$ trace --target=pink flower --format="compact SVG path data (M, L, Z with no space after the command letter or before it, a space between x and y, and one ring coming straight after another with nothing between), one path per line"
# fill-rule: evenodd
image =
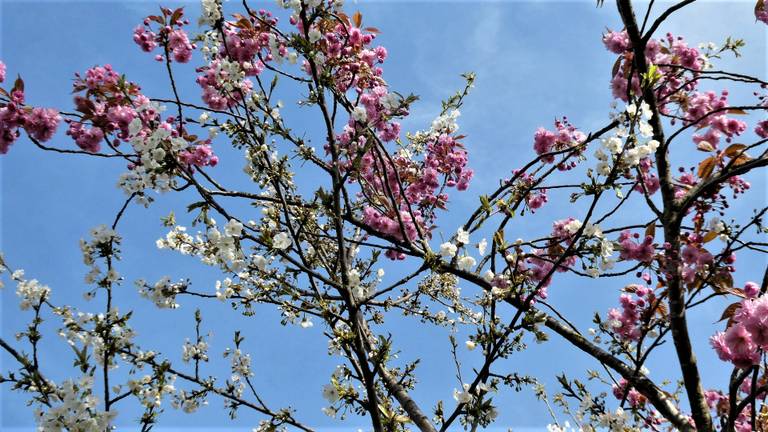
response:
M617 54L621 54L630 49L631 45L627 32L624 30L620 32L610 31L603 35L603 42L607 49L612 52Z
M4 82L6 78L6 66L1 60L0 62L0 83Z
M84 150L90 152L95 153L99 151L101 142L104 138L104 133L99 127L87 128L81 123L77 122L71 122L67 131L66 134L71 136L79 147Z
M731 354L731 361L737 367L742 368L746 368L755 364L759 361L760 356L750 334L745 325L738 323L727 330L723 339Z
M25 125L24 126L27 131L33 138L44 142L49 140L54 134L62 118L56 110L48 108L34 108L26 117Z
M760 291L760 287L757 283L749 281L751 282L745 282L744 291L745 295L749 298L754 298L758 296Z
M762 5L761 9L756 7L754 12L757 20L762 22L766 24L768 24L768 4L767 6L765 2L760 2L762 3L758 3L758 5L762 4Z
M755 132L759 137L764 138L768 138L768 120L765 120L758 122L755 128ZM1 80L0 80L1 83L3 81Z
M150 52L157 47L156 38L156 34L151 31L140 25L134 29L133 39L136 44L139 45L144 52Z

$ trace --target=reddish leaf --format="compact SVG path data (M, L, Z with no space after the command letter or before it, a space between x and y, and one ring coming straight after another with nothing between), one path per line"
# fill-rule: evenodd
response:
M709 231L703 238L703 243L707 243L715 239L718 235L718 233L714 231Z
M733 158L742 153L747 147L748 146L744 144L740 144L736 143L738 144L732 144L729 146L724 150L724 154L730 158Z
M732 317L739 308L740 306L740 302L736 302L731 304L726 307L718 321L719 322L723 321Z
M362 22L362 14L358 11L356 11L353 16L353 19L355 26L359 28L361 26Z
M698 169L697 174L699 178L708 178L712 173L716 165L717 161L715 157L708 157L702 161L699 165Z

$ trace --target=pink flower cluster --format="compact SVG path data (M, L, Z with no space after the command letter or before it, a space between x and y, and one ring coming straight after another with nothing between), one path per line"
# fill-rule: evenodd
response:
M726 332L719 332L711 337L710 342L721 360L730 362L740 368L746 368L759 363L763 351L768 349L768 296L753 297L759 294L759 287L753 282L748 282L743 291L753 295L743 300L729 322Z
M473 174L472 170L467 168L467 153L453 135L443 133L428 140L422 160L403 154L387 155L374 143L367 147L363 129L347 127L338 138L338 142L346 151L349 158L342 164L345 170L356 169L350 178L358 181L362 189L361 196L366 197L367 204L363 212L363 221L378 231L393 236L399 240L403 239L400 223L404 225L406 238L410 240L417 238L419 228L425 236L429 236L436 209L444 209L449 196L443 190L454 186L458 190L465 190ZM359 164L354 163L359 155ZM351 136L359 136L354 141Z
M196 166L200 167L205 166L216 166L219 160L217 156L213 154L213 151L209 144L199 144L182 151L177 155L180 162L188 166Z
M343 171L350 171L349 180L358 182L361 188L360 196L366 200L362 214L363 222L377 231L402 241L417 239L420 230L426 237L430 237L436 209L445 209L448 198L445 188L467 189L474 172L467 167L468 155L455 131L439 126L424 136L420 152L397 152L392 154L385 147L386 143L397 139L401 131L400 123L395 120L409 115L402 97L390 92L382 76L383 70L379 65L387 58L385 47L370 47L376 34L363 31L351 22L319 19L307 30L313 44L323 55L323 62L317 61L315 65L333 77L334 86L341 94L353 89L357 93L356 106L350 113L347 124L336 138L336 143L341 150L339 165ZM387 256L394 259L404 259L402 255L389 250ZM303 24L294 18L291 22L304 34ZM309 75L313 73L310 62L305 61L304 68ZM330 143L324 148L330 153Z
M134 30L133 35L133 40L144 52L150 52L159 46L162 46L166 53L170 55L172 59L180 63L188 63L196 46L190 42L187 34L183 26L189 24L189 20L182 20L183 16L183 8L179 8L172 11L166 7L161 7L162 16L152 15L145 18L142 25L137 26ZM154 32L151 27L152 23L156 23L159 27L158 31ZM163 60L164 55L156 55L157 60Z
M768 138L768 120L764 120L759 122L758 122L754 130L757 135L761 138Z
M660 109L666 113L666 106L670 101L669 96L680 91L693 91L697 84L695 80L689 83L690 75L696 75L704 65L697 49L688 46L683 37L676 37L669 33L661 40L650 39L646 45L645 54L648 64L657 65L662 77L657 88L657 97L660 103ZM610 31L603 35L603 42L608 50L621 56L616 68L611 83L614 98L627 101L630 92L628 86L631 81L631 93L637 94L640 90L640 78L635 72L629 80L632 59L631 44L626 31L616 32ZM679 67L687 68L687 73L680 73Z
M621 246L620 259L625 260L636 260L645 263L650 263L655 255L655 251L652 236L645 236L641 242L637 242L641 234L633 233L629 230L625 230L620 233L618 240Z
M159 115L154 109L148 109L138 113L134 106L150 105L149 99L140 93L140 88L135 84L122 80L119 74L111 68L111 65L95 66L87 70L84 76L77 74L73 87L74 92L78 93L74 98L75 109L83 115L79 121L67 120L68 126L67 135L71 136L80 148L89 152L99 152L102 140L108 135L114 133L121 141L128 141L130 124L137 116L147 123L159 119ZM115 144L120 143L116 139Z
M549 153L577 146L585 141L586 135L582 132L578 130L568 122L567 118L555 121L555 131L553 132L543 128L538 128L534 135L534 149L539 156L543 155L542 160L548 163L552 163L555 157ZM561 170L565 170L575 167L575 162L566 163L564 162L557 167ZM582 153L577 150L577 154Z
M203 90L202 99L209 107L219 110L224 110L232 107L242 100L244 96L250 93L253 85L251 81L247 79L235 81L229 72L221 68L221 60L213 60L210 65L196 69L198 73L203 73L196 78L196 81ZM225 89L227 80L237 86L229 91Z
M257 17L242 18L237 21L223 21L224 41L219 48L218 53L209 64L196 70L200 74L195 81L203 90L202 99L210 108L223 110L234 106L252 91L253 84L250 80L234 76L233 72L243 71L246 76L257 76L265 69L265 62L273 61L275 56L285 57L288 53L285 41L281 35L273 30L278 21L268 11L260 10ZM236 69L227 66L234 62Z
M637 184L634 189L637 192L642 193L646 193L650 196L656 193L660 187L660 182L658 176L654 173L652 169L654 165L653 161L649 156L640 160L638 167L640 174L636 175Z
M547 189L543 188L533 190L536 180L533 175L526 173L522 173L518 170L514 170L513 174L517 179L517 187L525 197L525 202L529 209L534 212L548 202ZM506 182L508 183L512 180L508 180Z
M697 274L703 271L714 262L714 257L704 248L696 243L702 239L697 235L693 235L688 238L689 244L682 248L681 254L683 266L682 273L682 277L685 282L689 284L693 283Z
M625 293L621 294L619 301L622 310L614 308L610 309L608 313L608 321L609 329L620 338L627 341L633 341L638 339L641 335L641 316L644 310L655 301L655 296L650 288L646 286L637 284L632 284L624 288Z
M11 146L20 135L19 128L24 128L31 138L43 142L50 140L55 133L61 118L57 110L49 108L29 107L25 106L24 84L22 80L18 79L10 91L5 93L9 95L7 102L0 102L0 154L6 154ZM0 62L0 83L5 80L6 67L4 63Z
M526 263L530 265L530 269L523 266L519 269L523 271L528 271L528 276L531 281L540 283L541 287L545 288L549 286L551 282L551 274L556 262L560 259L565 248L569 247L574 239L575 231L569 230L569 225L576 220L570 217L566 219L555 221L547 249L535 249L532 254L526 259ZM571 255L565 258L557 267L556 272L564 272L577 263L577 256ZM539 297L546 298L546 290L538 293Z
M369 46L377 35L373 32L365 32L350 22L341 22L334 20L317 20L309 30L309 34L315 31L320 32L320 39L314 43L325 56L322 66L331 72L336 87L341 93L353 88L363 89L375 87L378 83L383 83L381 77L383 71L379 64L383 63L388 54L386 49L380 46L374 47ZM293 20L300 33L304 35L304 29L301 22ZM311 65L306 60L303 67L307 73L311 75Z
M754 11L756 19L768 25L768 4L762 0L762 2L758 2L756 7Z
M718 98L715 92L710 91L704 93L694 92L688 100L688 108L685 114L685 123L689 124L701 119L697 124L698 128L710 127L704 134L697 134L693 136L693 141L698 145L704 140L716 149L722 135L726 135L726 141L731 142L732 137L740 135L746 130L747 126L745 122L732 118L728 118L728 113L725 109L728 105L727 100L728 92L724 90ZM710 115L710 114L718 110L718 112Z
M621 400L625 399L632 408L639 408L645 405L647 398L634 388L629 386L628 380L621 378L618 383L612 386L612 392L616 399Z

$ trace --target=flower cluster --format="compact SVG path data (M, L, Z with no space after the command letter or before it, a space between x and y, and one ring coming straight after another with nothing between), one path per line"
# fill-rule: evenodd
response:
M581 154L580 145L586 140L586 135L568 122L567 117L560 120L556 120L554 124L555 128L555 132L542 128L537 129L534 135L534 149L537 154L541 156L544 162L551 163L555 161L555 156L551 153L568 149L573 148L576 155ZM574 161L566 163L565 161L558 165L558 169L565 170L572 168L576 165Z
M11 146L20 135L19 129L23 128L31 138L41 142L49 141L55 133L61 119L58 111L50 108L29 107L25 105L24 82L19 77L14 83L13 87L8 91L0 87L0 92L5 97L0 99L0 154L6 154ZM4 82L6 73L6 65L0 61L0 83Z
M625 230L620 233L618 240L621 247L620 250L620 259L625 260L636 260L646 264L651 262L655 254L655 250L653 240L655 239L650 235L645 235L641 242L636 241L641 238L639 233L633 233L629 230Z
M641 317L645 309L654 304L656 300L655 294L649 287L637 284L631 284L624 288L625 292L621 294L619 301L621 306L621 310L614 308L610 309L608 313L608 330L610 330L622 340L631 341L637 340L642 334L642 326Z
M169 61L172 59L180 63L187 63L191 58L192 53L196 46L190 42L189 38L183 26L189 24L188 20L182 19L184 14L182 7L172 10L161 6L161 15L152 15L145 18L142 25L137 26L134 30L133 37L134 42L145 52L151 52L158 46L162 46ZM158 28L157 33L152 30L152 23L157 24ZM164 55L156 55L157 60L163 60Z
M467 167L467 153L455 135L458 128L455 121L459 114L456 109L437 118L429 131L410 137L412 141L410 148L404 148L393 156L386 155L375 143L368 144L367 138L357 129L348 128L339 140L348 154L357 155L348 162L358 167L355 176L360 183L367 201L363 213L363 221L376 230L400 240L415 240L420 230L425 237L429 237L436 209L445 209L448 197L445 188L455 187L459 191L466 190L474 172ZM359 136L354 141L351 136ZM416 159L421 154L424 158ZM403 187L402 193L399 184Z
M177 282L172 282L168 276L162 278L152 285L141 279L134 282L141 296L150 300L159 308L163 308L174 309L180 307L176 300L177 295L186 291L190 282L184 280Z
M768 349L768 296L762 296L755 298L747 298L741 301L736 310L732 312L732 317L729 321L727 331L719 332L710 338L710 342L721 360L730 362L740 368L746 368L759 363L762 351ZM744 291L754 295L759 294L759 288L753 281L745 286Z
M51 397L53 404L47 410L39 409L35 415L39 432L55 432L63 430L73 430L85 432L99 432L109 429L110 422L118 415L116 411L105 412L97 409L99 401L97 397L93 395L93 376L87 375L76 382L72 380L67 380L57 387L55 393Z
M684 120L685 124L691 124L695 123L698 129L709 128L702 134L694 134L693 139L699 149L710 151L716 150L722 136L725 135L726 141L730 143L732 138L742 134L747 128L746 122L728 117L728 91L723 90L719 98L714 91L702 92L693 92L688 99Z

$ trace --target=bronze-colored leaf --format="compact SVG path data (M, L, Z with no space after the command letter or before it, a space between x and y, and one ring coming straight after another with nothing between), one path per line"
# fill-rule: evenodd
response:
M708 157L702 161L699 165L698 169L697 174L699 178L705 178L709 177L712 173L716 165L717 161L715 157Z
M707 243L713 240L719 235L717 232L713 231L710 231L706 233L703 238L703 243Z
M645 235L646 237L651 236L649 237L655 238L656 227L654 222L652 222L646 226L645 231Z
M743 152L748 146L744 144L740 144L736 143L737 144L732 144L729 146L724 150L724 154L730 158L733 158L737 156Z
M748 114L745 110L737 108L730 108L732 109L729 109L726 111L730 114L739 115L748 115Z
M361 27L362 21L362 14L358 11L356 11L353 16L353 21L356 27Z
M721 316L718 322L720 322L732 317L739 308L741 303L740 302L736 302L731 304L726 307Z

